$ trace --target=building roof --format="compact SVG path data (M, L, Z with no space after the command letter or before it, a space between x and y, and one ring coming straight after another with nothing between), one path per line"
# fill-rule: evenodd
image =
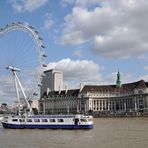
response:
M44 73L53 72L51 73L55 72L59 72L62 73L62 71L57 69L47 69L49 70L45 70Z
M92 92L97 91L102 91L113 90L117 89L124 90L132 90L136 88L138 89L143 88L147 88L148 86L148 82L143 81L145 80L141 80L136 82L124 84L123 83L122 87L118 88L117 87L116 85L85 85L82 90L81 92L89 92L94 91Z
M61 96L78 96L79 92L85 93L88 92L98 92L107 91L105 92L110 91L133 91L131 90L136 89L147 88L148 86L148 82L143 81L145 80L141 80L139 81L130 83L122 84L122 87L118 87L115 85L84 85L83 89L82 90L81 92L80 89L63 90L59 91L52 91L48 93L48 96L58 96L56 95ZM44 96L45 95L47 95L46 92L42 95Z

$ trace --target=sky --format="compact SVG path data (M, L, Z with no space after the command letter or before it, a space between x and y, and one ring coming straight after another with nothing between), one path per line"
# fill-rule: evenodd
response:
M144 0L70 0L0 0L0 26L2 27L13 22L21 21L22 22L26 22L33 26L40 33L46 47L45 52L47 56L46 62L50 70L52 68L62 70L64 77L64 86L71 88L78 88L80 84L90 84L95 85L112 84L116 84L116 75L119 69L122 76L123 83L129 83L141 80L142 79L148 82L148 61L147 57L148 53L148 35L147 31L148 27L148 1ZM10 38L6 43L13 42ZM33 55L30 54L32 58L38 58Z

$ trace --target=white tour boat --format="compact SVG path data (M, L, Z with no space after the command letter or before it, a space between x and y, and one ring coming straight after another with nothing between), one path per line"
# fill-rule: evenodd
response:
M32 115L28 116L8 116L3 118L2 124L4 128L21 129L29 128L30 129L38 128L41 129L77 129L92 129L93 127L93 118L92 116L80 115Z

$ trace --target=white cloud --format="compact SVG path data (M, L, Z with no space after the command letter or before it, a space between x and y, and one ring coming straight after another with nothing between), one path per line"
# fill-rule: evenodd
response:
M19 2L18 4L17 0L11 0L12 5L13 9L14 9L18 12L21 12L23 8L23 7Z
M52 19L48 18L49 19L46 19L44 23L44 27L45 29L49 29L53 26L54 22Z
M62 43L67 44L80 44L85 42L89 40L98 34L103 35L114 27L112 21L112 16L110 16L111 10L109 9L103 9L97 8L93 11L90 12L86 9L78 7L75 7L72 14L65 17L65 28L63 31L64 36L62 38ZM98 21L100 20L105 20L103 21Z
M48 69L58 69L62 71L64 76L64 81L65 85L67 85L71 87L75 87L79 85L80 83L87 84L100 84L102 77L100 73L103 68L103 67L100 66L92 61L84 60L74 60L76 61L69 59L63 59L61 60L56 62L50 63L48 65Z
M67 6L75 3L75 0L62 0L61 3L61 5L63 8Z
M86 85L86 84L97 85L115 85L116 83L117 76L117 72L114 72L108 75L103 77L102 75L103 75L102 73L104 69L104 67L97 64L92 61L84 60L76 60L66 59L62 59L62 60L55 62L53 62L49 63L47 69L57 69L62 71L63 72L64 80L64 85L68 86L68 88L79 88L80 83L81 84ZM121 72L121 79L123 84L127 83L131 83L137 81L141 79L134 79L132 75L128 73L125 74Z
M1 73L0 85L1 83L0 88L0 100L1 102L5 102L9 104L10 104L15 101L17 100L16 90L13 76L11 75L7 75L3 76ZM36 88L35 90L37 84L38 84L36 81L37 77L35 73L35 71L27 71L28 73L26 73L22 74L21 77L22 78L24 78L20 80L22 85L23 88L28 98L31 97L32 97L33 91L36 90ZM22 97L23 97L22 91L20 89L19 84L18 86L19 96ZM27 74L30 73L29 75L33 75L29 77L28 78L28 76ZM19 74L19 79L20 79L20 75Z
M48 0L11 0L12 6L17 12L28 11L30 12L35 10L44 5Z
M110 74L103 78L103 81L102 81L104 85L115 84L116 82L116 78L117 72L114 72Z
M140 81L141 79L147 81L148 83L148 75L143 75L145 76L140 77Z
M113 1L107 0L95 0L91 1L87 0L77 0L71 14L68 14L65 18L65 24L62 32L61 41L62 44L67 44L78 45L84 43L91 43L90 51L97 56L101 56L109 58L126 58L134 56L135 57L141 57L148 54L148 45L147 41L148 39L148 35L145 30L147 30L148 22L147 16L148 12L148 1L143 0L139 1L133 0L111 0ZM102 41L97 40L97 38L102 38Z
M115 85L116 84L117 76L117 72L114 72L108 75L103 78L102 83L105 85L109 85L110 84ZM134 79L132 75L128 73L125 74L121 72L120 71L122 84L131 83L137 81L137 79Z
M11 102L16 101L16 95L15 90L14 81L12 77L8 77L4 76L6 77L1 77L0 84L3 84L1 85L0 86L0 92L1 102Z
M148 66L145 66L144 69L147 70L148 70Z
M46 29L50 29L55 23L55 22L51 13L49 12L47 12L44 16L45 19L44 24L44 28Z
M84 7L85 8L86 7L90 9L96 7L96 6L100 6L100 0L76 0L75 6L76 5L78 7Z

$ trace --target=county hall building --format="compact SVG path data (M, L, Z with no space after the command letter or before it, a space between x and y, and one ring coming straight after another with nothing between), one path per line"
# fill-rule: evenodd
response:
M143 80L131 83L123 84L122 85L120 73L118 70L116 85L86 85L82 86L82 84L79 89L75 89L67 90L69 89L54 91L49 91L49 89L43 93L40 100L39 101L39 108L41 113L46 114L77 113L91 113L94 115L99 116L106 115L104 116L117 115L136 115L140 113L147 112L148 106L148 83Z

